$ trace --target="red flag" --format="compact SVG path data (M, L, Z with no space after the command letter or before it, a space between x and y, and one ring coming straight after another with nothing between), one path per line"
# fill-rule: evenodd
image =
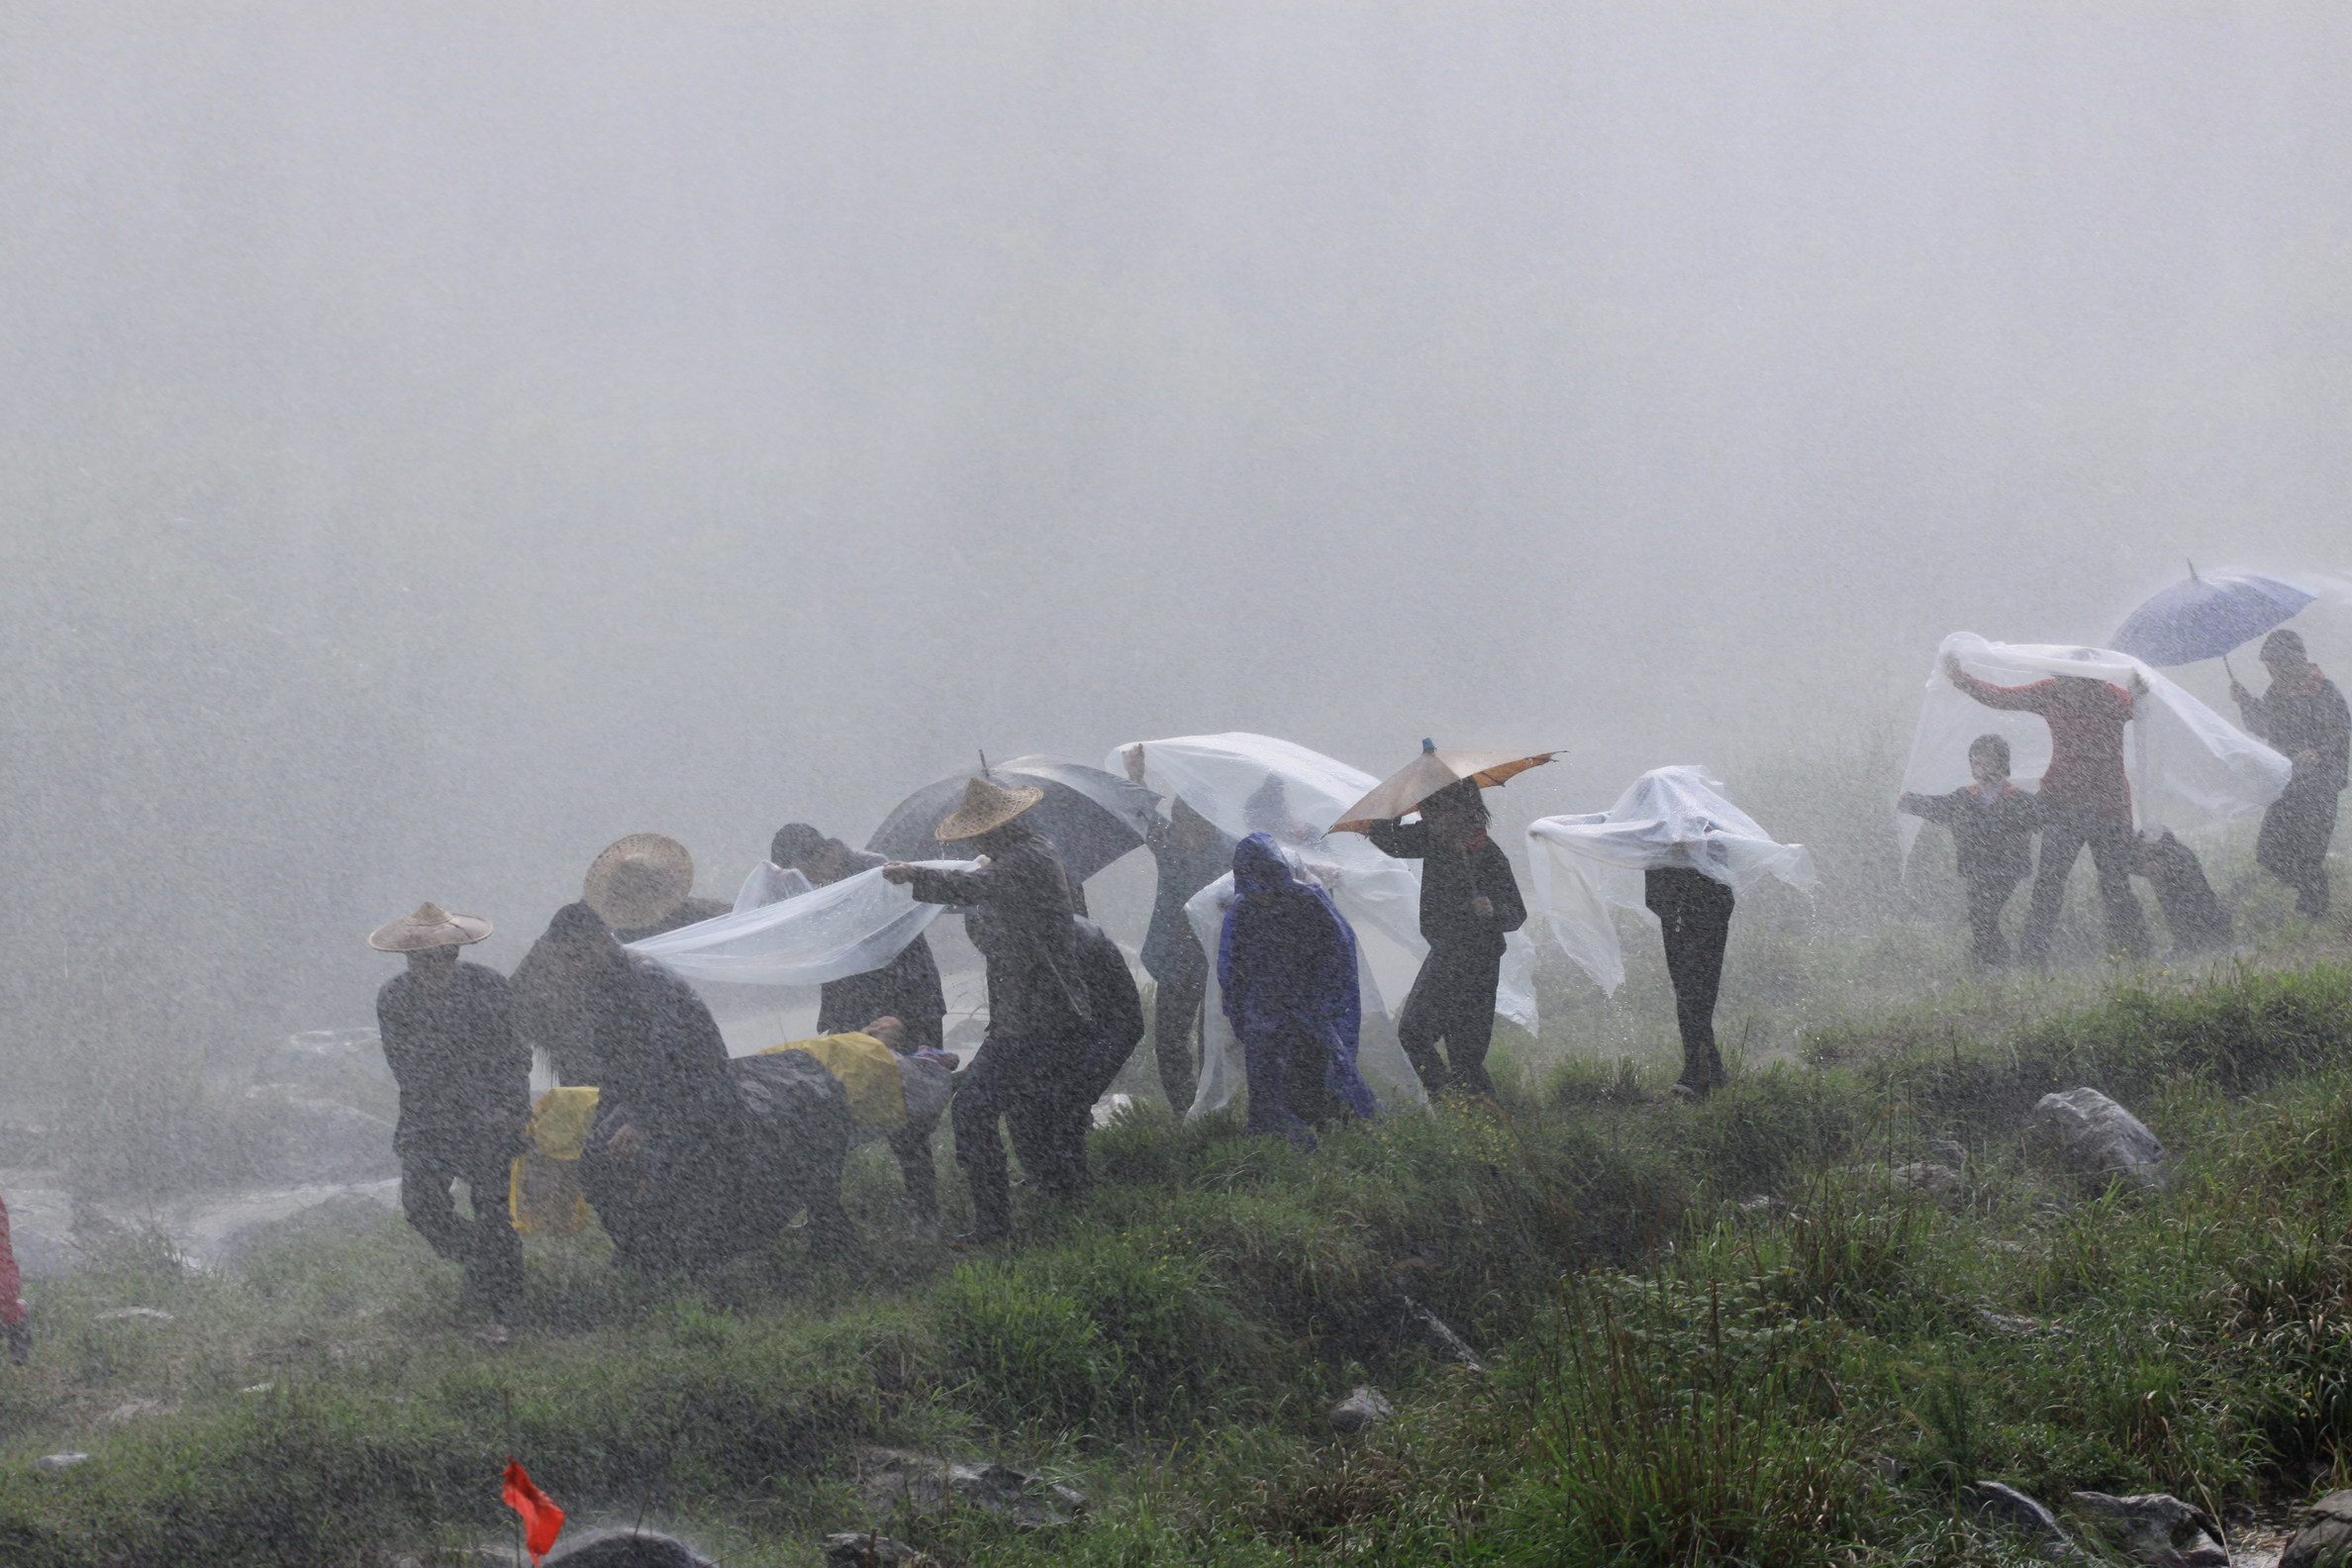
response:
M503 1501L518 1513L525 1528L525 1545L534 1565L554 1543L565 1520L563 1511L535 1484L521 1465L510 1456L504 1475Z

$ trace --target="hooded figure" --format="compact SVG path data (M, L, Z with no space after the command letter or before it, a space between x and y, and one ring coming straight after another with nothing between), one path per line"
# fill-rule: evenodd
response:
M1361 1014L1355 935L1323 889L1298 875L1269 834L1260 831L1240 840L1231 859L1235 894L1220 934L1218 967L1223 1009L1243 1048L1248 1088L1248 1130L1282 1136L1303 1147L1315 1145L1309 1124L1336 1116L1371 1117L1377 1103L1355 1067Z
M1019 819L1043 796L1033 785L1008 789L987 778L973 778L962 804L934 830L940 842L969 841L985 858L975 869L959 870L887 862L884 879L908 886L917 901L964 907L967 932L985 960L989 1021L983 1045L960 1077L951 1115L957 1162L965 1168L975 1210L975 1229L957 1241L967 1246L997 1240L1011 1229L1010 1181L999 1118L1013 1121L1018 1138L1025 1127L1050 1127L1094 1039L1094 1013L1080 957L1071 886L1058 852L1044 836Z

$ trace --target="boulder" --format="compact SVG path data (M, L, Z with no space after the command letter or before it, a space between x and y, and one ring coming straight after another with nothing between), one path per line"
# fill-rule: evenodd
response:
M871 1532L837 1532L827 1535L825 1542L825 1559L830 1568L922 1568L931 1560L905 1542Z
M2124 1108L2095 1089L2085 1088L2044 1096L2033 1109L2033 1128L2054 1144L2065 1163L2081 1175L2101 1179L2119 1178L2148 1188L2164 1184L2166 1149L2151 1131Z
M76 1467L87 1462L91 1456L85 1452L59 1452L43 1456L35 1461L34 1468L39 1471L53 1473Z
M654 1531L615 1528L591 1530L559 1545L540 1560L544 1568L718 1568L711 1560L675 1538Z
M2339 1491L2327 1495L2305 1512L2299 1528L2286 1544L2277 1568L2344 1568L2352 1563L2352 1491Z
M1989 1521L2033 1537L2047 1555L2071 1558L2080 1552L2051 1512L2035 1499L2003 1483L1981 1480L1969 1484L1965 1489L1979 1514Z
M1394 1414L1394 1405L1378 1390L1369 1386L1358 1386L1344 1399L1333 1406L1327 1414L1328 1422L1337 1430L1344 1433L1358 1432L1385 1421Z
M1964 1181L1960 1171L1942 1163L1930 1161L1918 1161L1892 1168L1890 1178L1894 1185L1935 1199L1946 1199L1958 1196L1964 1188Z
M2148 1494L2117 1497L2098 1492L2077 1491L2071 1497L2084 1512L2097 1518L2117 1547L2133 1560L2157 1568L2175 1568L2185 1562L2184 1552L2202 1546L2201 1535L2221 1546L2220 1528L2205 1511L2168 1494ZM2221 1562L2227 1563L2225 1548Z
M903 1507L921 1514L955 1506L981 1508L1030 1529L1063 1525L1089 1507L1087 1498L1074 1490L998 1464L961 1462L904 1450L868 1448L859 1455L857 1481L872 1514L884 1518Z

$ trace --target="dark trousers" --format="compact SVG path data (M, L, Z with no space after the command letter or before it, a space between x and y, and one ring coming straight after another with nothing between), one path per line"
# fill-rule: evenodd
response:
M1971 949L1973 961L1986 968L2002 968L2009 963L2009 952L2002 928L2002 915L2022 876L2009 874L1971 877L1965 884L1968 922L1972 939Z
M1318 1143L1311 1127L1353 1111L1329 1089L1331 1046L1327 1040L1304 1029L1289 1027L1244 1041L1244 1059L1248 1097L1247 1129L1252 1134L1281 1136L1299 1146L1311 1149Z
M2076 807L2045 808L2032 890L2019 946L2020 957L2030 964L2044 964L2061 909L2066 881L2081 850L2090 849L2104 910L2108 948L2135 957L2145 957L2152 947L2143 911L2129 880L2138 855L2134 832L2127 821Z
M936 1173L932 1152L932 1140L937 1125L937 1117L919 1122L911 1121L907 1126L889 1135L888 1143L901 1168L906 1209L919 1221L933 1222L937 1217Z
M1072 1196L1085 1185L1084 1111L1073 1129L1066 1084L1075 1075L1066 1043L1046 1036L1002 1034L992 1031L958 1081L951 1112L955 1155L971 1189L977 1233L994 1236L1011 1229L1010 1173L998 1123L1002 1120L1025 1171L1047 1197Z
M1154 974L1155 994L1152 1038L1159 1077L1172 1109L1180 1116L1192 1105L1196 1090L1197 1037L1207 985L1207 960L1197 943L1183 944L1179 954L1167 960L1167 974Z
M1433 1098L1452 1091L1468 1097L1493 1097L1495 1088L1483 1065L1493 1034L1495 1006L1503 954L1500 947L1432 945L1397 1018L1399 1040L1427 1093ZM1435 1048L1440 1038L1446 1047L1442 1058Z
M2257 838L2257 862L2297 893L2297 913L2307 919L2319 919L2329 912L2330 900L2325 858L2337 816L2339 791L2323 781L2306 782L2298 776L2266 811Z
M1661 924L1665 958L1676 1001L1678 1026L1686 1059L1679 1083L1703 1094L1724 1083L1726 1076L1713 1027L1734 900L1732 888L1693 869L1665 868L1645 872L1645 905Z
M406 1218L439 1256L460 1263L464 1271L461 1304L496 1312L510 1303L523 1283L523 1257L520 1237L513 1227L509 1206L510 1157L494 1150L484 1147L461 1149L403 1149L401 1199ZM451 1187L460 1180L469 1188L472 1218L459 1214Z

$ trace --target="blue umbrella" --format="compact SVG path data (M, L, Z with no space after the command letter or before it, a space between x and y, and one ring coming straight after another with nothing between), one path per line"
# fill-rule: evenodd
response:
M2109 646L2158 666L2175 666L2219 656L2287 622L2315 598L2313 593L2278 579L2248 573L2228 572L2200 576L2192 565L2190 579L2161 591L2132 612L2109 640Z

